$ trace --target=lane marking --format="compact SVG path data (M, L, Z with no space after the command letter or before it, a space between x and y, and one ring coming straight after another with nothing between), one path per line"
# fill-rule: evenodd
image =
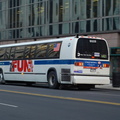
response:
M110 96L119 97L120 95L115 94L103 93L98 93L92 92L94 93L88 92L85 92L88 94L95 95L95 94L100 95L104 96L102 95L107 96L105 95ZM78 92L76 92L76 96L77 94L80 95L80 93Z
M8 104L2 103L0 103L0 105L2 105L10 107L14 107L15 108L19 106L17 106Z
M112 102L103 101L91 100L87 99L75 98L69 97L55 96L50 95L40 94L33 93L21 92L17 91L5 90L0 89L0 91L5 92L14 93L27 95L38 96L52 98L59 99L70 100L77 101L88 102L95 103L104 104L115 105L120 106L120 103L116 103Z
M94 95L95 94L100 95L104 96L102 95L107 96L105 95L110 96L119 97L120 95L115 94L111 94L107 93L109 94L103 93L90 93L88 94Z

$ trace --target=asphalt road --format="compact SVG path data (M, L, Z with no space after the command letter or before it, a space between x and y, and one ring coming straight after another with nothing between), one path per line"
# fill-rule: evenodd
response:
M0 120L120 120L120 93L119 91L111 90L99 89L95 89L88 91L82 91L74 89L60 90L48 89L50 88L38 86L30 87L18 85L0 85Z

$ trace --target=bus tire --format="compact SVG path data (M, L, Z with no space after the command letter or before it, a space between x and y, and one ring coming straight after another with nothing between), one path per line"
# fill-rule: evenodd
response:
M49 88L56 89L60 88L59 87L59 85L56 73L55 71L51 71L50 73L49 71L48 78L48 82Z
M5 84L4 76L2 70L0 70L0 84Z

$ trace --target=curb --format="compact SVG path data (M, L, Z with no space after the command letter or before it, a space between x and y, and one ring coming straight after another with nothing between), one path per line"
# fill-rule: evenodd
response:
M108 84L110 85L95 85L95 88L103 89L114 90L120 90L120 87L113 87L112 84Z

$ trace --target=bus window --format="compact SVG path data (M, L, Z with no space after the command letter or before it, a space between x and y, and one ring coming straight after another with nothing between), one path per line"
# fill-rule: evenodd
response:
M24 49L26 47L22 46L18 46L17 48L16 46L15 54L15 58L13 59L23 59Z
M48 56L46 57L51 58L59 58L60 49L61 43L51 43L50 45L49 43L48 53L47 51Z
M31 47L30 58L34 58L35 57L36 45L32 45Z
M24 57L26 58L30 58L30 52L31 46L26 46L25 48Z
M39 44L41 45L37 45L36 56L36 58L46 58L47 45L48 44Z
M10 53L10 59L14 59L15 53L15 47L12 47Z
M90 58L97 59L108 59L108 52L106 42L103 40L98 40L86 38L82 38L78 39L78 41L76 51L76 58L85 58L92 59Z
M10 53L11 47L7 47L9 48L6 48L5 57L6 60L8 60L10 56Z
M0 59L4 59L5 52L5 48L0 48Z

